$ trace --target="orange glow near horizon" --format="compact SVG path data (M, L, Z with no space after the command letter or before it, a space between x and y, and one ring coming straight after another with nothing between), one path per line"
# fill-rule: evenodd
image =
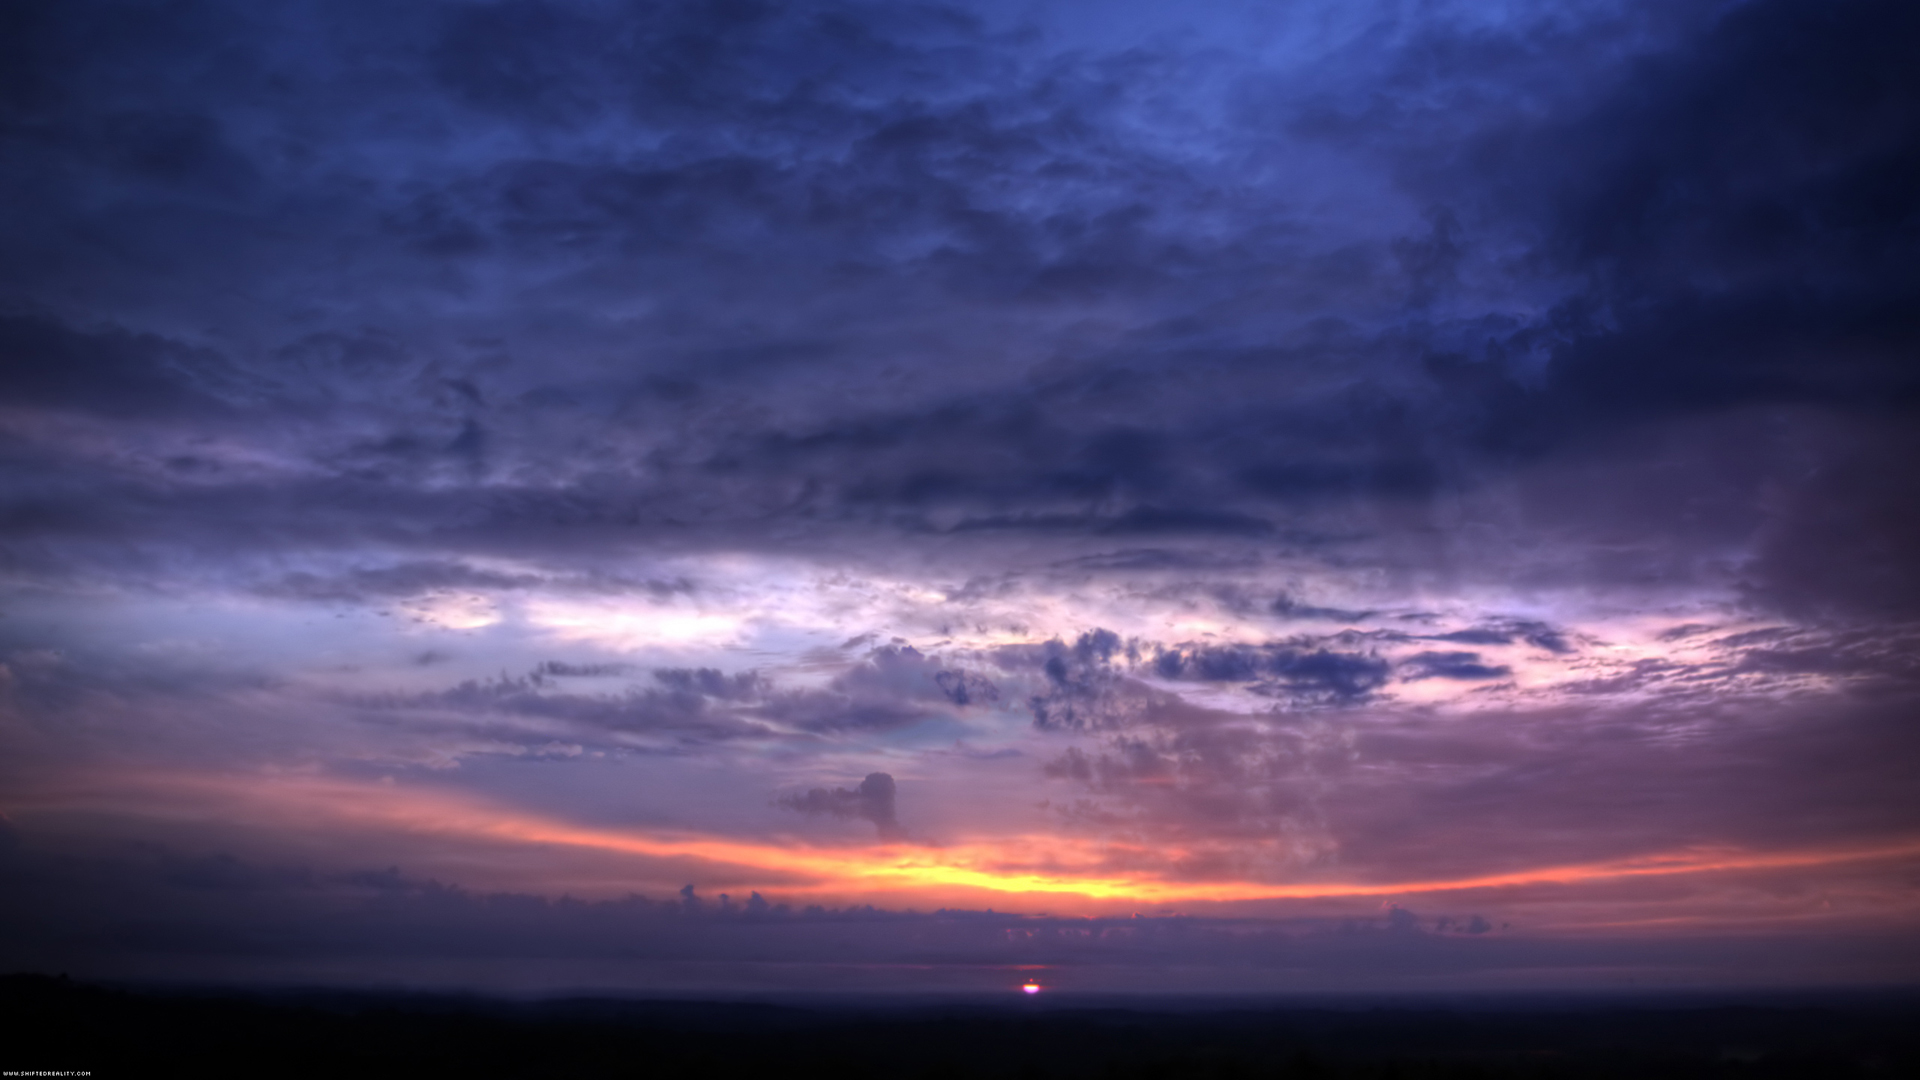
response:
M1758 852L1726 848L1690 848L1627 859L1540 867L1498 873L1384 882L1324 881L1183 881L1113 872L1108 859L1123 848L1084 839L1028 835L976 840L935 847L897 843L855 848L827 848L692 835L663 836L579 826L450 794L306 777L280 776L263 786L258 777L145 777L148 795L188 795L246 804L244 820L264 825L279 819L309 830L317 823L520 846L552 846L655 859L688 859L727 869L726 879L787 896L951 893L962 891L1152 904L1388 897L1538 885L1571 885L1637 878L1796 868L1920 857L1920 840L1873 848ZM103 799L137 813L160 800L145 799L127 806L128 788L120 785L117 796L43 799L39 805L100 809Z

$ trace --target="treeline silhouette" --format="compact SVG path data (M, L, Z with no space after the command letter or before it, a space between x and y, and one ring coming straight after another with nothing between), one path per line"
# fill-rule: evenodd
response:
M1053 1007L979 1004L758 1004L579 999L521 1002L476 997L337 992L262 993L117 989L35 974L0 977L0 1070L85 1070L95 1077L170 1075L201 1077L832 1077L836 1080L1087 1078L1091 1080L1244 1080L1487 1078L1920 1077L1920 1011L1913 996L1885 996L1793 1005L1612 1004L1583 1007L1355 1008L1151 1006Z

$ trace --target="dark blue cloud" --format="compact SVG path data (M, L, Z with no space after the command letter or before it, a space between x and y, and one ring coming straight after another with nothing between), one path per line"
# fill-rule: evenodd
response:
M1214 113L1175 44L1109 57L1070 53L942 7L474 4L395 14L345 6L307 23L200 2L158 19L142 6L21 6L8 94L9 200L40 211L15 219L1 275L12 299L5 392L24 405L174 421L244 404L240 430L274 424L316 470L272 500L230 484L182 502L167 482L33 441L17 452L109 499L42 491L26 528L97 534L109 521L181 544L210 542L186 522L230 521L224 545L356 544L396 517L442 544L494 546L557 526L587 544L592 526L686 530L740 544L767 513L794 521L796 539L832 521L885 532L1264 540L1417 562L1421 523L1526 468L1518 496L1560 541L1558 579L1669 580L1759 542L1748 576L1753 602L1806 612L1899 609L1912 599L1903 420L1913 403L1911 77L1902 61L1912 19L1898 4L1855 2L1824 9L1774 0L1714 14L1696 4L1663 19L1630 7L1580 26L1417 27L1402 48L1318 57L1314 93L1223 52L1217 71L1247 106ZM1354 184L1378 181L1381 219L1308 216L1296 173L1260 190L1208 162L1275 138ZM1207 124L1175 139L1146 122L1190 92ZM1800 409L1743 433L1699 427L1731 409ZM314 277L330 245L354 253L349 276ZM1616 561L1615 529L1632 531L1648 552ZM1817 414L1858 417L1852 436L1832 439ZM900 355L920 356L904 379L878 377ZM1541 95L1531 110L1499 90L1511 83ZM1759 436L1738 462L1718 444ZM1142 313L1093 332L1114 306ZM331 530L300 521L324 505Z
M1511 674L1511 669L1506 666L1485 664L1478 653L1467 651L1426 651L1406 656L1401 668L1401 677L1409 679L1438 678L1461 680L1479 680L1501 678Z
M1263 646L1207 646L1163 649L1152 660L1152 671L1161 678L1269 684L1293 693L1324 696L1341 701L1361 698L1385 683L1391 665L1377 656L1294 644L1272 644Z
M1563 630L1538 621L1516 620L1502 620L1467 629L1432 636L1431 640L1445 641L1476 645L1503 645L1523 642L1554 653L1567 653L1572 649Z

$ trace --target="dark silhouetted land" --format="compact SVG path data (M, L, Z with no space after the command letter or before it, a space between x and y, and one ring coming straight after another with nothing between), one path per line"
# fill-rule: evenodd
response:
M93 1076L787 1077L884 1078L1291 1078L1804 1077L1903 1077L1920 1075L1920 999L1910 994L1735 1002L1681 1001L1330 1005L1168 1002L917 1002L669 1002L593 998L530 1002L458 996L331 992L259 993L109 988L33 974L0 978L6 1032L0 1067L9 1070L89 1070Z

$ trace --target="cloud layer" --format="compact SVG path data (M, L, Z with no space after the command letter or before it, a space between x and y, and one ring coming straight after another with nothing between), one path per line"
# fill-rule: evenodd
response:
M961 908L1114 918L1217 890L1189 946L1165 923L1103 966L1231 965L1233 935L1331 958L1344 919L1387 942L1411 910L1435 980L1491 960L1579 982L1586 942L1698 930L1699 982L1815 979L1813 955L1713 940L1910 942L1916 632L1920 634L1920 89L1911 62L1920 16L1894 0L1538 6L1206 3L1174 12L1093 5L542 2L283 5L18 2L1 19L0 274L0 798L35 925L106 969L149 946L103 895L123 873L183 913L152 949L188 954L222 909L182 880L254 881L273 933L308 942L340 910L363 948L456 909L476 928L435 955L566 954L585 925L665 927L711 893L688 964L828 956L808 907L896 913L874 963L1025 964ZM1417 890L1362 913L1286 909L1280 888L1440 883L1663 862L1692 869L1631 885L1597 872L1443 911Z

